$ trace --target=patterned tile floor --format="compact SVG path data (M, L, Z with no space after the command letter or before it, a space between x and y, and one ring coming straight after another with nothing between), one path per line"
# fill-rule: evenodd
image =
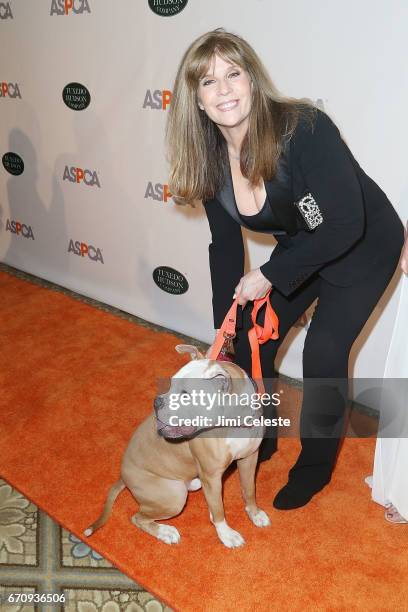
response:
M65 610L71 612L171 612L171 608L167 607L76 538L62 528L4 481L0 479L0 609L5 612L43 612ZM90 298L83 296L63 287L13 268L0 262L0 270L38 285L55 290L134 323L159 331L172 331ZM285 385L287 405L300 407L302 383L279 374L280 384ZM51 592L65 597L65 603L33 603L33 596ZM365 432L368 428L375 434L376 420L366 410L357 414L359 423L363 418ZM177 332L184 343L193 343L205 352L209 346ZM7 602L8 596L17 593L24 594L22 602Z

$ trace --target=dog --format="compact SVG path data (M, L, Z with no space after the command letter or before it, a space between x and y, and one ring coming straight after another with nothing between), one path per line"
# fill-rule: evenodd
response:
M169 392L157 395L154 401L154 412L145 419L135 431L123 456L120 479L110 489L101 516L83 532L85 536L90 536L106 522L117 497L127 486L139 505L138 512L130 519L134 525L167 544L174 544L180 542L180 535L176 527L156 522L179 515L185 505L189 491L196 491L202 487L208 506L210 519L221 542L228 548L238 547L246 543L240 533L229 526L225 518L222 496L222 476L229 465L236 459L246 514L256 527L265 527L271 524L267 514L257 506L255 496L255 474L258 456L258 449L264 434L262 419L253 419L262 415L261 407L253 408L251 404L239 404L243 397L253 397L256 385L243 369L231 362L209 360L193 345L177 345L176 350L181 353L190 353L191 360L172 377ZM176 398L191 399L203 390L203 385L216 403L216 418L212 407L206 406L203 414L196 414L186 402L176 410L170 403ZM249 427L235 426L239 419L249 422ZM221 405L227 394L236 401ZM214 427L214 418L228 426Z

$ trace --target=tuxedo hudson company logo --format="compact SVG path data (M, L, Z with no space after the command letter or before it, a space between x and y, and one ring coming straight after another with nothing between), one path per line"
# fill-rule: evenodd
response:
M3 98L9 97L10 98L17 98L17 97L21 99L21 95L18 84L16 83L12 83L0 82L0 97Z
M170 103L171 102L172 92L168 90L153 90L148 89L146 92L143 104L143 108L149 108L155 110L166 110Z
M68 15L69 12L77 14L81 14L85 12L91 13L89 5L88 0L52 0L51 3L50 16L57 15Z
M3 155L2 160L3 167L11 174L17 176L22 174L24 170L24 163L22 158L17 154L12 152L8 152Z
M171 16L175 15L179 13L184 9L188 2L188 0L148 0L149 6L154 13L160 16Z
M155 269L152 274L154 282L159 288L168 293L178 295L183 294L187 291L189 286L187 280L183 274L170 267L164 266L160 266Z
M104 261L102 256L101 249L95 247L79 241L74 241L70 239L68 248L68 252L74 253L76 255L83 257L86 255L93 261L99 261L104 265Z
M70 109L78 111L83 110L89 106L91 98L90 94L88 90L84 85L77 83L73 82L66 85L63 90L62 97L64 102Z
M32 227L18 221L7 219L6 226L6 231L10 231L10 232L19 236L22 236L26 238L30 238L33 240L35 239L33 233Z
M0 19L12 19L14 18L12 12L10 2L0 2Z
M70 182L80 184L78 183L83 183L88 186L93 186L95 185L100 188L101 187L99 179L96 171L72 166L71 167L65 166L63 177L64 182L66 179Z
M154 184L152 182L148 182L144 197L146 199L152 199L156 201L162 201L167 202L172 196L168 188L168 184L162 184L158 183Z

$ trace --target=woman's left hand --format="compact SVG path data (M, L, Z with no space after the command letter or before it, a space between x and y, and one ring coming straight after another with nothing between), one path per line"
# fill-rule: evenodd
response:
M233 299L238 298L238 303L244 308L247 302L248 301L262 298L272 286L270 282L262 273L259 268L258 268L249 272L241 278L235 289Z

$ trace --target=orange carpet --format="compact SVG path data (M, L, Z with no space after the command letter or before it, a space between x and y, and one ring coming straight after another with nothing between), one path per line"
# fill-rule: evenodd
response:
M179 528L183 538L179 545L169 547L136 529L129 520L137 505L126 490L117 501L108 524L89 539L89 544L123 571L176 610L186 611L355 610L408 610L408 527L385 523L382 508L370 501L369 491L362 479L371 472L374 441L349 439L345 444L331 485L304 508L288 512L274 510L270 501L283 483L299 448L294 440L284 439L276 456L258 471L258 503L272 518L272 527L260 530L251 524L243 511L236 472L226 480L224 497L227 519L246 538L246 547L230 550L223 547L210 524L202 492L191 493L182 515L168 522ZM78 536L99 514L109 485L117 479L122 453L136 425L150 412L158 378L171 375L188 359L173 349L179 340L174 335L152 331L53 291L0 272L1 365L0 474L66 528Z

